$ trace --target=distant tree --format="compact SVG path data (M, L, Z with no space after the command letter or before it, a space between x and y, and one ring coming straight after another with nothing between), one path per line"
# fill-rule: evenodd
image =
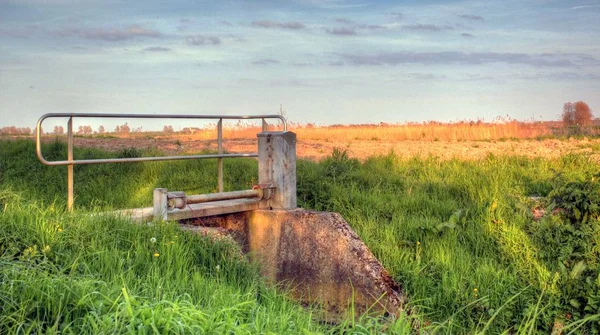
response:
M104 134L106 132L104 126L102 125L100 125L98 129L98 133L100 134Z
M586 126L591 124L593 120L593 115L591 110L587 103L579 101L574 103L568 102L563 105L562 119L564 126Z
M57 135L61 135L64 134L64 130L63 126L55 126L53 130L53 133Z
M130 128L128 125L128 123L124 123L126 124L120 126L116 126L115 131L118 134L125 134L125 135L130 133Z
M576 125L584 126L589 125L593 122L593 117L592 112L588 104L582 101L579 101L575 103L575 106L574 117Z
M568 102L563 105L563 109L561 117L564 126L571 126L575 124L574 117L574 106L575 105L570 102Z
M93 133L92 127L88 125L83 125L85 126L79 126L78 129L77 134L84 135L88 135Z
M170 125L165 125L163 128L163 132L167 134L170 134L174 132L173 127Z

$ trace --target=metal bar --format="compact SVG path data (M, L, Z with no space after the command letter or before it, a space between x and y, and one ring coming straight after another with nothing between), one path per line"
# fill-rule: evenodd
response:
M274 114L264 115L197 115L175 114L132 114L110 113L49 113L42 116L38 121L39 123L47 118L60 117L85 117L116 118L131 118L136 119L140 118L153 119L232 119L236 120L259 119L279 119L282 123L283 131L287 131L287 121L283 116Z
M67 168L68 172L68 200L67 207L69 211L72 211L74 202L74 164L70 163ZM67 160L72 163L74 159L73 152L73 117L70 117L68 123L68 155Z
M223 158L218 158L217 162L218 168L218 192L223 192L224 189L223 184ZM222 119L219 119L218 124L217 122L218 144L218 153L219 155L223 154L222 141Z
M97 159L80 160L68 161L70 160L62 161L48 161L42 158L40 160L43 164L51 166L57 166L73 164L74 165L97 164L114 163L137 162L162 161L175 160L200 159L229 158L252 157L258 157L258 153L235 153L233 154L213 154L201 155L179 156L146 157L132 158Z
M251 198L257 198L262 197L262 190L258 189L250 189L252 190L247 190L227 192L215 193L196 195L190 195L186 197L187 204L203 203L208 202L230 200L236 199Z

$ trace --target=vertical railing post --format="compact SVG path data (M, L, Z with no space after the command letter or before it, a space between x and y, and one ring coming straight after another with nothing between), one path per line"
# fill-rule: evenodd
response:
M167 207L168 203L167 194L168 193L166 188L155 188L153 194L153 220L164 221L168 220L168 214Z
M218 192L223 192L224 189L223 184L223 158L218 158L218 184L217 186ZM223 154L222 141L222 119L219 119L217 126L218 138L218 153L219 155Z
M264 118L260 119L262 120L262 132L266 132L268 129L268 125Z
M73 211L74 197L74 164L68 164L68 201L67 206L69 211ZM68 123L67 143L68 147L68 155L67 159L71 162L74 160L73 153L73 117L70 117Z

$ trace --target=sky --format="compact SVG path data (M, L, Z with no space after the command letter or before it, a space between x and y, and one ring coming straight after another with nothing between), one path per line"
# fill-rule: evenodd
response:
M199 1L25 0L0 0L0 126L33 126L41 115L52 112L152 113L165 114L274 114L282 107L292 122L324 124L421 122L431 120L446 122L483 119L491 122L498 117L522 120L558 120L564 102L584 100L600 117L600 0L555 1L551 0L462 1L444 0L402 1L332 0L251 1L247 0Z

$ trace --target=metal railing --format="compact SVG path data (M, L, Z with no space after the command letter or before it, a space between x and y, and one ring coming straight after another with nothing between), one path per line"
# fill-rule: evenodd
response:
M265 119L279 119L282 124L283 130L287 132L287 121L283 116L279 115L192 115L170 114L120 114L98 113L49 113L44 115L38 120L36 128L36 153L38 158L43 164L51 166L68 166L68 200L67 205L69 210L72 210L74 200L73 177L74 174L73 169L74 165L134 162L160 161L194 159L217 159L218 191L223 193L223 158L250 157L257 157L258 153L243 153L223 154L222 136L223 126L223 120L243 120L258 119L262 120L262 130L266 132L268 124ZM74 160L73 153L73 118L118 118L141 119L201 119L218 120L217 127L218 154L180 156L168 156L102 159L96 159ZM41 145L42 129L42 125L43 121L49 118L64 118L68 116L67 133L67 145L68 147L67 160L57 161L49 161L44 158Z

